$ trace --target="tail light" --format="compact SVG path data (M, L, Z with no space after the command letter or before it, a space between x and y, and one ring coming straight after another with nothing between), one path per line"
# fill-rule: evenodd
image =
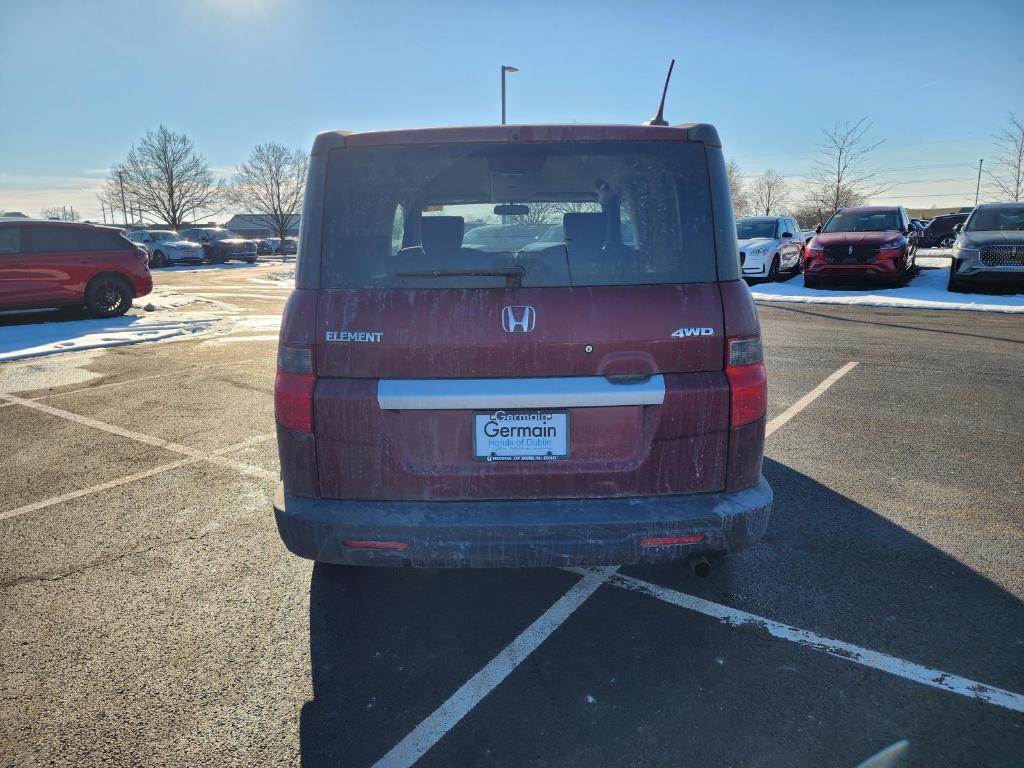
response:
M278 362L274 393L275 399L275 417L277 422L286 428L305 433L313 433L313 397L316 381L313 364L313 349L306 347L280 345L278 352Z
M725 372L730 386L730 426L735 428L762 418L766 414L767 402L766 373L763 360L763 350L760 336L729 339L727 343L728 358Z

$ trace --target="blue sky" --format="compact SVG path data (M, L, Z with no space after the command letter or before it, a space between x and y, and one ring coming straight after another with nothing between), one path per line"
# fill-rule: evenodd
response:
M316 2L312 0L107 0L0 0L0 207L35 213L44 205L73 204L88 216L100 216L94 193L108 165L123 158L132 142L160 123L190 134L215 169L226 174L257 143L270 140L308 149L316 132L497 122L500 116L499 66L505 62L522 70L509 76L509 122L640 122L654 113L668 59L678 59L665 114L671 122L707 121L717 125L727 151L750 175L771 168L788 175L809 169L823 125L866 117L873 122L871 137L886 140L873 159L895 186L885 200L920 206L972 203L976 161L992 156L992 135L1011 111L1024 115L1024 2L1013 0L827 3L786 0L775 2L479 2Z

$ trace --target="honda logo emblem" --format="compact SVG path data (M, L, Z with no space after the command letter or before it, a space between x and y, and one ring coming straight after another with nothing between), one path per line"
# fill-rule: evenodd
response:
M505 331L509 333L529 333L535 328L536 313L533 307L529 306L506 306L502 311L502 325Z

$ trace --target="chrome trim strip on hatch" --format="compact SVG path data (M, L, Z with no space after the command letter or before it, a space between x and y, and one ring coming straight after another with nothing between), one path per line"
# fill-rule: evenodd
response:
M665 395L664 378L660 373L641 380L618 383L601 376L534 378L438 379L382 379L378 381L378 403L382 410L468 410L597 407L639 405L661 405Z

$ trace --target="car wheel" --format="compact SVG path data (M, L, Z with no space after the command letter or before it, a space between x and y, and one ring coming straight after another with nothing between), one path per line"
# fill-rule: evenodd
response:
M951 248L955 242L956 238L955 235L950 234L944 236L940 239L938 243L938 247L943 248Z
M257 259L254 257L250 258L246 258L245 261L248 264L252 264L256 263Z
M125 314L131 306L134 293L131 286L126 279L118 275L107 274L96 277L87 285L85 293L85 303L89 314L95 317L112 317Z
M809 288L820 288L820 283L818 279L810 276L805 272L804 275L804 287Z
M947 286L947 290L950 292L962 293L967 292L967 288L963 280L957 277L954 272L956 266L955 261L951 265Z
M166 256L161 252L158 251L153 254L152 260L154 268L163 268L168 266L168 262Z

